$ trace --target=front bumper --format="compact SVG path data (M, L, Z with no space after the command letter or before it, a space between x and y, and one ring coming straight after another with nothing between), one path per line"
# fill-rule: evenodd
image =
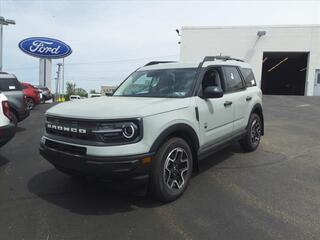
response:
M12 139L14 137L15 133L15 127L13 123L10 123L9 125L2 127L0 127L0 146L2 146Z
M52 143L47 145L47 140L40 143L40 154L47 160L57 168L64 169L80 175L93 176L109 180L135 180L144 182L149 176L150 164L145 164L141 161L148 157L152 157L153 153L139 154L141 155L125 156L105 157L89 156L80 152L76 153L70 153L70 145L66 144L56 143L52 144L53 141L48 141Z

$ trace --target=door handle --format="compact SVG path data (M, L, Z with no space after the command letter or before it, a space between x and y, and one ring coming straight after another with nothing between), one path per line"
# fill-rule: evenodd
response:
M230 101L226 101L224 104L225 107L232 105L232 102Z
M247 96L246 99L246 101L251 101L252 99L252 97L251 96Z

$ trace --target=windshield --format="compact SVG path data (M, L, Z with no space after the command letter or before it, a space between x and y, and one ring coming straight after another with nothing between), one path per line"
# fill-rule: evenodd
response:
M196 68L188 68L186 69L165 69L157 70L137 71L130 75L120 86L113 95L116 96L148 97L186 97L191 95L195 82Z

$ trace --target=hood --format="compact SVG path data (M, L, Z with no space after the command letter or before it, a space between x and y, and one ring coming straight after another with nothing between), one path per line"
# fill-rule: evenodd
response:
M114 96L112 97L101 97L84 99L62 103L58 104L47 110L47 114L57 116L73 118L94 119L112 119L127 118L144 117L188 107L190 102L190 98L158 98L136 97L122 97Z

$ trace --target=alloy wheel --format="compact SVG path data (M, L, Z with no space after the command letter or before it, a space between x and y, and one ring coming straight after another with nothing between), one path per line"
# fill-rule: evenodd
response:
M28 98L26 101L26 103L28 110L29 110L33 109L34 105L34 103L32 99Z
M256 119L254 119L253 123L252 121L251 130L251 142L253 145L257 145L259 143L261 136L261 126L260 122Z
M164 167L163 177L166 185L171 189L180 189L184 186L185 182L185 178L189 169L189 162L190 160L188 155L184 149L180 147L177 147L172 150L168 155L165 162Z

